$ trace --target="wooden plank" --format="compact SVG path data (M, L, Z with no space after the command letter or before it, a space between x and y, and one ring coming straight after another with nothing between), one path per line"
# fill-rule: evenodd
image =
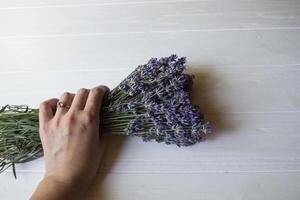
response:
M95 182L90 190L87 194L86 199L91 200L101 199L128 200L136 200L143 199L147 200L158 199L172 199L177 200L181 199L196 200L200 199L207 200L214 200L225 199L232 200L249 199L263 200L267 199L280 200L284 199L297 200L300 195L299 190L300 173L209 173L203 173L199 174L99 174ZM0 176L0 194L3 199L28 199L34 190L39 180L43 176L39 173L27 173L20 174L18 180L14 180L12 176Z
M300 42L300 30L274 30L272 31L248 31L238 32L234 31L216 32L162 32L150 33L146 32L138 33L126 33L102 35L74 35L46 37L22 38L12 38L0 39L1 71L27 70L70 69L116 69L134 67L145 62L152 56L167 56L173 53L176 53L181 56L187 56L191 65L199 67L204 66L248 66L258 65L263 66L274 65L279 66L292 65L296 65L300 63Z
M144 199L153 198L160 199L164 198L181 199L197 199L201 197L211 199L239 199L243 198L248 199L296 199L299 195L300 166L299 147L300 138L298 133L300 121L299 114L288 113L279 115L269 114L238 114L223 116L236 126L223 128L213 136L200 144L190 147L179 148L175 146L169 146L153 142L144 143L138 138L125 138L117 136L107 137L107 147L103 162L96 180L88 194L89 199L98 199L104 196L109 199L132 199L144 197ZM44 173L44 162L42 158L28 163L17 165L18 181L14 180L11 170L0 175L0 196L6 199L19 199L30 196Z
M236 4L236 0L228 1L192 1L188 3L184 1L177 1L161 3L156 2L129 4L122 4L124 1L119 4L104 4L81 6L43 7L39 9L34 8L30 9L5 9L5 6L0 7L0 24L1 28L0 37L41 35L74 34L108 33L127 32L176 31L199 30L204 31L244 30L253 29L257 30L282 29L287 29L300 28L300 5L295 1L242 1Z
M131 5L137 5L135 6L143 5L162 4L166 4L183 3L188 4L196 2L210 2L214 3L216 8L220 8L227 5L233 7L246 4L255 5L259 7L263 7L264 3L270 4L274 3L278 3L284 5L281 0L268 0L264 1L252 0L243 0L239 1L233 0L208 0L210 1L204 0L145 0L141 1L131 0L86 0L46 0L42 1L34 0L29 0L25 1L19 0L2 0L0 3L0 9L4 10L15 9L31 9L48 8L71 7L80 7L113 6L124 5L122 6ZM284 1L292 7L297 4L297 0L288 0Z
M134 137L125 137L114 135L107 135L106 139L107 143L106 152L99 172L105 173L109 172L114 173L145 174L186 174L238 172L260 173L265 172L279 173L288 172L300 172L300 148L298 144L300 141L299 131L300 117L300 113L292 113L278 115L272 114L235 114L218 116L225 119L222 121L211 121L214 127L214 133L203 142L193 146L187 147L178 147L174 145L167 145L154 142L144 143L140 138ZM18 172L38 172L40 173L44 171L44 159L41 158L34 161L22 164L18 164L16 168ZM12 172L8 170L4 174L11 174ZM227 127L221 126L222 123L226 123Z
M2 0L0 6L4 9L21 9L47 7L73 7L94 6L113 5L142 4L150 4L157 3L159 4L164 3L185 2L189 2L200 1L198 0L155 0L151 1L147 0L142 1L128 0L109 0L111 1L103 0L90 0L86 1L82 0L61 0L63 1L55 0L46 0L42 1L34 0L29 0L25 2L20 0L11 0L13 1L6 0Z
M251 174L211 173L207 174L183 174L179 175L169 174L149 174L145 175L127 174L113 174L112 176L108 175L108 177L102 184L100 176L98 181L88 194L89 200L102 198L109 199L131 199L135 200L142 199L174 199L178 200L180 199L197 200L202 199L206 200L233 199L287 199L296 200L299 196L299 174Z
M196 75L193 96L196 103L200 105L205 114L235 113L248 113L246 112L271 113L300 112L300 78L300 71L298 66L285 67L227 67L223 68L209 67L189 68L188 72ZM132 70L114 71L105 70L89 71L82 70L76 71L32 71L16 73L3 73L1 83L4 87L0 87L0 93L4 94L0 100L0 105L9 103L14 104L27 104L37 107L41 101L51 97L58 97L65 91L75 92L81 87L86 87L90 88L100 84L104 84L112 88L121 82L133 69Z

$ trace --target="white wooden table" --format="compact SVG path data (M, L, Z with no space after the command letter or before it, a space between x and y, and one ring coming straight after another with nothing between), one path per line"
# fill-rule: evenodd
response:
M295 200L300 199L300 25L300 0L87 0L0 0L0 104L27 104L35 108L46 98L57 97L64 91L74 92L81 87L92 87L99 84L105 84L113 88L138 65L143 63L153 56L167 56L173 53L188 57L189 71L196 74L196 83L194 89L194 98L214 126L214 134L203 143L191 147L183 148L155 143L144 143L138 138L110 137L103 165L96 182L86 199L125 200L161 200L165 199L182 200L218 200L223 199L234 200L249 199ZM0 175L0 200L28 199L43 175L44 165L42 158L35 161L17 166L18 179L14 180L11 169Z

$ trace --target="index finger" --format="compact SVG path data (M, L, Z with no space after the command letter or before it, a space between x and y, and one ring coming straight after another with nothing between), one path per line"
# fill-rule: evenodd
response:
M53 99L49 99L43 102L39 105L39 122L41 127L44 123L46 123L51 119L53 118L54 114L53 112L56 108L57 102L60 101L56 98L51 98Z
M98 86L91 89L89 94L87 100L84 110L91 113L95 115L99 115L102 104L102 101L104 96L107 91L109 91L109 88L105 86Z

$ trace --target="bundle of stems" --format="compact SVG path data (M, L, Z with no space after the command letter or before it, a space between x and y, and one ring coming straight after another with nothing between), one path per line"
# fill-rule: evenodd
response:
M104 102L101 111L100 124L106 133L118 134L141 137L145 141L152 141L163 142L166 144L174 144L178 146L188 146L199 142L205 139L205 135L211 132L211 125L204 121L204 116L200 111L198 106L192 104L191 99L191 92L194 75L184 74L186 59L185 57L178 58L175 54L168 57L156 58L152 58L145 64L139 66L125 79L115 88L108 93L104 98ZM39 128L38 109L31 108L26 105L4 105L0 111L0 173L11 167L16 178L15 164L29 161L43 156L43 151L39 135Z

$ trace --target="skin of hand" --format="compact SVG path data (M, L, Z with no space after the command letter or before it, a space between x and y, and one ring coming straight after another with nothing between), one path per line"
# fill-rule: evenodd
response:
M46 199L76 199L85 193L95 177L100 163L103 152L103 141L99 129L101 104L105 93L109 90L106 86L99 86L91 89L80 88L76 94L66 92L61 96L60 101L66 103L69 107L58 107L54 115L53 113L59 100L55 98L47 100L41 103L39 108L39 126L40 136L44 152L45 164L45 176L36 190L31 199L39 199L39 197ZM68 194L64 193L72 193L73 197ZM50 194L56 192L59 194Z

